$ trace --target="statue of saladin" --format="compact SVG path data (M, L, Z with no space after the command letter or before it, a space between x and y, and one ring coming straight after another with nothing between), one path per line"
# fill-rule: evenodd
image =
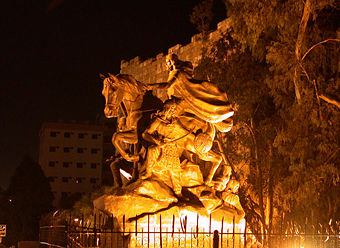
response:
M119 128L113 136L112 141L119 155L119 162L113 162L113 169L119 188L114 190L111 195L104 196L94 201L96 208L110 212L116 216L124 215L128 218L143 217L146 213L164 211L169 211L175 207L183 209L194 208L207 213L216 213L237 216L237 221L243 219L244 214L237 195L238 182L231 178L231 168L223 158L222 154L215 142L216 132L225 133L231 130L233 124L232 119L234 112L225 92L221 91L214 83L193 79L193 67L190 62L182 61L174 54L168 54L165 63L170 75L166 83L143 83L136 80L133 76L124 74L110 75L104 79L102 94L106 101L104 112L107 118L118 116ZM123 161L133 164L135 178L128 185L123 185L118 177L117 169ZM146 95L151 92L161 100L157 106L145 106ZM148 114L143 126L140 121L144 118Z

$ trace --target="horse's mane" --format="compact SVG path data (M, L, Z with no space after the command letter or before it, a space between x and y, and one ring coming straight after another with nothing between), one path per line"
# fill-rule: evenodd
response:
M115 77L118 79L114 79L114 77L109 77L113 79L112 82L114 86L125 89L130 90L128 91L140 94L144 94L147 90L147 85L141 82L136 80L133 76L126 74L117 74Z

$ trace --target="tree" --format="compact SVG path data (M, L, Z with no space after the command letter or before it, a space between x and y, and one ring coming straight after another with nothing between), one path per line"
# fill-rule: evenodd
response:
M337 10L333 1L271 1L267 0L255 1L231 0L225 1L232 28L210 49L203 51L203 60L195 73L203 78L218 82L226 91L236 109L234 128L224 140L225 150L230 163L234 166L235 176L239 177L241 184L239 193L241 202L245 210L247 219L254 229L259 222L263 232L272 232L277 217L284 216L286 221L293 220L301 224L307 220L326 225L340 219L337 209L339 201L340 164L339 138L340 124L340 114L337 104L337 92L340 86L339 77L339 41L337 35L339 31L336 22ZM327 100L321 96L328 96Z
M203 33L208 31L210 30L210 26L213 18L213 10L212 12L213 6L213 0L204 0L194 7L191 15L190 16L190 22L195 25L198 31Z
M195 75L202 79L209 79L216 83L228 93L229 99L236 111L234 118L234 128L223 138L224 150L228 159L228 163L233 166L234 177L240 181L240 188L239 192L240 200L245 211L248 223L254 231L262 228L262 232L268 221L266 214L272 205L267 203L274 184L273 176L274 172L279 173L280 170L273 170L275 150L272 147L276 126L270 124L271 120L277 118L276 111L267 86L263 83L265 76L269 73L268 66L251 55L249 49L242 50L242 46L239 42L232 38L232 30L228 30L211 48L204 52L200 65L196 68ZM268 161L269 157L274 158ZM280 177L275 177L277 181Z
M334 1L328 0L316 1L312 0L302 1L269 1L265 0L257 2L234 0L226 1L234 32L234 38L240 42L244 49L249 48L253 56L266 63L269 67L270 73L266 75L265 80L282 121L275 136L273 145L278 151L288 169L288 173L276 193L280 199L285 214L296 220L305 221L305 217L316 220L320 223L325 224L336 218L336 208L338 201L334 194L339 194L339 145L340 141L338 137L340 118L339 110L334 106L320 100L320 95L327 93L335 96L340 85L339 80L339 39L337 39L338 26L336 25L337 9ZM321 212L320 209L329 209Z
M8 228L8 237L4 240L8 244L16 244L17 241L24 240L38 240L39 236L39 223L41 215L51 210L52 208L53 195L51 191L49 183L38 163L28 156L25 156L20 164L16 169L10 181L10 184L6 192L6 207L8 219L7 218Z

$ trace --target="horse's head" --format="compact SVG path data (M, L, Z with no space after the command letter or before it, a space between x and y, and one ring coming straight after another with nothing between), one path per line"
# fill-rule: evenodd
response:
M109 77L103 78L103 87L102 94L105 98L105 104L104 113L107 118L119 117L118 116L119 114L120 104L123 98L123 93L119 86L120 85L115 82L118 80L115 76L110 74Z

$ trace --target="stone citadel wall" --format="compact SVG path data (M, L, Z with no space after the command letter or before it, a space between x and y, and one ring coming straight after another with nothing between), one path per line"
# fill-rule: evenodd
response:
M139 81L146 83L165 82L167 81L168 73L165 66L165 58L167 54L160 53L156 57L152 58L142 61L139 56L129 61L122 60L121 63L120 73L128 74L132 75ZM225 19L217 25L217 29L208 33L206 38L204 40L202 33L196 35L191 38L191 42L188 44L183 46L178 44L168 49L168 53L174 53L178 55L179 59L192 62L194 67L197 66L202 56L202 49L207 47L220 38L222 33L226 31L230 25L229 24L229 19Z

